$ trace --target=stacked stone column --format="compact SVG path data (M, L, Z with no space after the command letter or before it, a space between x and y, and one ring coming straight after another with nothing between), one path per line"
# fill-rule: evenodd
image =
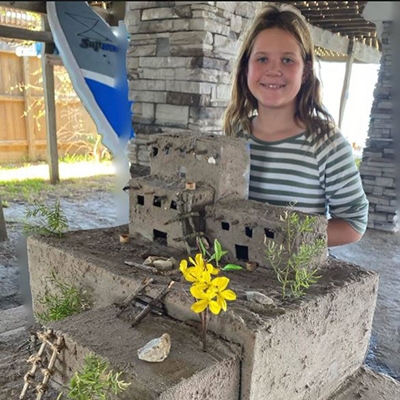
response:
M382 55L380 71L374 94L374 99L370 117L370 122L367 142L363 152L363 156L360 171L364 189L370 202L370 206L368 227L386 231L394 232L398 231L398 213L395 183L396 179L394 145L394 123L392 111L392 87L393 83L392 76L392 22L384 22L382 37Z
M149 151L147 145L151 134L176 131L183 132L222 133L221 121L231 92L231 73L239 45L240 37L248 22L254 15L261 2L220 2L216 1L200 2L148 1L146 2L127 2L126 23L130 38L127 60L128 75L130 91L130 100L134 101L133 110L134 114L133 121L136 137L130 144L130 161L134 164L149 165Z

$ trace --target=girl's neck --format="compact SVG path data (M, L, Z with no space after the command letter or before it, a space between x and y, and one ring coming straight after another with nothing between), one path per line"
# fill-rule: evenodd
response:
M305 130L305 125L296 121L294 117L294 112L290 110L280 109L271 109L267 110L259 109L258 114L252 121L252 134L257 138L264 141L269 141L271 142L286 139L297 135Z

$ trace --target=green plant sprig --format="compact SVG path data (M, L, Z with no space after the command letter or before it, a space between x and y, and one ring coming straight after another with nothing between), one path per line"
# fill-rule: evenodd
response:
M63 319L71 315L77 314L89 308L90 303L89 298L86 293L79 290L74 286L64 282L62 282L55 276L55 272L53 270L51 276L46 278L46 280L52 283L60 294L46 294L37 298L40 304L44 305L46 310L42 313L37 313L38 318L43 321L55 321Z
M196 238L197 245L202 254L203 258L209 263L215 260L216 266L218 268L220 268L219 263L221 259L224 255L228 254L228 251L223 251L221 245L217 239L214 240L214 253L212 254L206 249L203 242L201 236ZM241 266L234 264L227 264L220 270L224 271L237 270L241 270L242 268Z
M113 373L106 361L93 354L88 354L85 358L85 362L81 372L76 372L72 378L69 385L69 389L67 393L67 398L74 400L109 400L111 394L116 395L125 390L131 384L124 382L121 378L120 379L122 372Z
M68 229L68 221L61 208L59 199L57 199L53 208L39 202L35 202L32 208L27 210L25 214L25 218L36 218L37 220L33 224L26 221L24 223L23 229L25 234L44 233L55 235L59 237L62 237Z
M311 244L301 243L297 252L293 252L294 247L301 237L304 232L313 232L316 221L316 217L307 216L301 220L298 214L292 211L285 211L284 215L280 217L280 220L285 223L286 228L282 233L286 241L286 248L282 244L278 246L275 242L268 242L266 250L266 256L276 275L277 279L282 287L282 298L290 297L298 298L306 294L306 290L309 289L310 285L316 283L321 276L317 276L318 268L308 268L313 258L318 255L325 246L325 242L320 239ZM287 261L284 262L285 257Z

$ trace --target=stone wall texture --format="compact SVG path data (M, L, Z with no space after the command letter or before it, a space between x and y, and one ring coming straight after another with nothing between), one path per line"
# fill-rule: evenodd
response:
M391 232L397 232L399 228L398 219L398 210L396 196L395 180L396 176L394 146L394 123L392 109L393 104L392 95L393 74L392 69L392 43L393 39L392 32L392 22L384 22L384 27L382 35L382 57L378 80L374 93L374 99L371 111L369 129L367 142L363 152L363 156L360 171L364 189L367 195L370 205L368 227Z
M150 134L168 132L196 132L220 134L222 118L231 92L231 74L239 47L242 34L262 2L170 1L149 1L145 2L127 2L125 22L130 36L130 44L127 56L127 66L130 92L129 97L134 101L133 110L133 123L136 135L129 145L130 161L134 164L149 166L149 150L147 144Z

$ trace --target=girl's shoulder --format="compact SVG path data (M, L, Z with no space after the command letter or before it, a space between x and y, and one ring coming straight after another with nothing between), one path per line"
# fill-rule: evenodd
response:
M318 153L324 151L324 152L328 151L328 152L337 150L339 146L343 147L344 146L350 146L349 142L342 133L339 128L335 127L328 132L324 135L318 135L318 133L308 136L308 140L312 143Z

